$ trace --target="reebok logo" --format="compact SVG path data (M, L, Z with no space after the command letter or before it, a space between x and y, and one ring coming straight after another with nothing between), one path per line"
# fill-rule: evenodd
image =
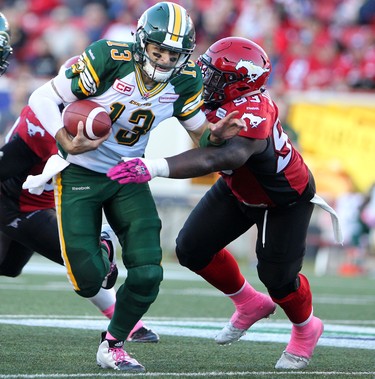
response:
M82 191L91 190L90 186L82 186L80 187L72 187L72 190L75 191Z

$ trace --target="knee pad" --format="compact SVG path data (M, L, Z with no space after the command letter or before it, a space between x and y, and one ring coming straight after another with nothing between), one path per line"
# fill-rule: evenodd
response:
M208 256L201 254L203 255L198 256L194 254L192 250L186 250L182 248L182 250L177 244L176 249L176 255L180 264L185 267L186 267L192 271L197 271L207 266L212 258L212 256Z
M74 270L74 274L72 270L68 275L69 280L73 284L75 292L80 296L87 298L95 296L99 291L102 285L104 278L108 271L104 264L101 260L96 262L94 262L89 256L88 258L79 262L79 264L76 264Z
M299 262L291 263L278 263L258 262L257 270L259 278L266 287L270 295L275 298L282 298L295 291L299 288L299 279L298 275L300 270L300 266Z
M184 253L184 250L180 248L180 246L178 240L176 241L177 245L175 250L177 258L180 264L183 266L190 268L189 262L190 260L189 254Z
M156 297L158 293L160 284L163 279L163 270L161 265L145 265L129 268L126 281L126 285L129 290L134 294L140 296L143 300L148 298L148 301L153 301Z
M269 288L268 291L271 297L275 299L280 299L284 298L290 294L297 291L298 290L300 285L300 280L298 276L297 278L283 286L278 288L272 289L274 288Z

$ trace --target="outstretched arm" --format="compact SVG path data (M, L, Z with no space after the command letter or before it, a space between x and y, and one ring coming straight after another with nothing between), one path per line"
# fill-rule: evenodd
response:
M136 158L130 159L124 158L124 162L122 162L108 171L107 176L113 180L117 180L120 184L133 183L144 183L158 176L179 179L191 178L205 175L212 172L235 169L243 165L249 159L252 154L257 153L264 150L266 146L266 140L254 140L242 137L234 137L228 143L221 147L209 147L193 149L172 157L161 159L150 159Z

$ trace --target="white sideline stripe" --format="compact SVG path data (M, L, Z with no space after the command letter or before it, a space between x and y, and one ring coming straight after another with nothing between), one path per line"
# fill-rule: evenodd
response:
M0 318L3 317L7 319L20 319L24 318L31 319L41 319L39 318L48 319L62 319L97 320L101 320L104 318L101 316L83 315L54 315L32 314L0 314ZM158 322L164 321L175 322L204 322L202 323L211 322L226 323L228 320L228 318L212 317L171 317L163 316L155 318L147 316L141 318L145 321ZM324 319L323 322L333 324L341 325L368 326L375 325L375 320L344 320ZM276 319L272 316L272 320L266 322L279 323L285 323L285 320L280 319ZM266 320L262 320L258 322L264 322Z
M0 277L0 290L8 290L23 291L27 290L44 291L72 291L71 285L67 282L49 282L45 284L38 285L26 284L22 283L22 277L16 282L12 279L7 278L2 280ZM362 295L340 297L332 295L314 295L314 303L319 304L335 304L358 305L362 305L367 306L371 304L375 304L375 296L367 295L360 296ZM215 289L200 289L198 292L196 288L186 288L181 290L165 289L161 288L159 294L159 295L172 295L179 296L183 295L188 296L199 296L203 297L207 296L212 297L223 297L222 293ZM181 279L176 272L176 278ZM169 279L173 279L170 276Z
M375 350L375 327L356 326L325 324L325 329L323 334L318 343L319 346L341 347L358 349ZM165 321L154 319L148 319L147 325L156 330L161 335L214 339L218 331L222 329L224 323L216 321L193 321L171 320ZM0 324L8 324L30 326L51 327L105 331L108 324L108 320L100 319L80 319L74 318L70 319L62 318L25 318L13 317L7 318L3 316L0 319ZM275 323L270 320L262 320L252 326L251 330L244 336L240 339L247 341L270 342L287 344L290 338L291 324L288 322L281 322Z
M120 372L117 376L113 369L110 373L74 374L28 374L0 375L0 379L8 379L17 378L21 379L54 378L87 378L92 377L96 378L130 377L177 377L216 377L221 375L226 377L239 376L245 376L247 377L252 376L256 377L268 375L281 376L310 376L314 375L319 376L327 376L336 375L349 376L350 378L368 375L374 375L375 372L346 372L334 371L330 372L318 371L314 372L296 371L288 371L284 372L280 371L256 371L234 372L220 372L174 373L157 372L153 373L149 372L143 373L130 373Z

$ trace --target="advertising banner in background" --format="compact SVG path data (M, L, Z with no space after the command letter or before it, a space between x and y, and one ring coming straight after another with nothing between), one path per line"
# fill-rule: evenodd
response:
M345 192L342 182L346 178L352 181L355 191L367 192L375 180L375 108L368 107L354 106L347 104L330 105L324 104L296 103L291 106L289 115L288 122L298 135L298 140L302 154L306 159L316 177L318 190L320 185L335 195ZM331 181L331 183L321 183L319 177L321 173L321 181Z

